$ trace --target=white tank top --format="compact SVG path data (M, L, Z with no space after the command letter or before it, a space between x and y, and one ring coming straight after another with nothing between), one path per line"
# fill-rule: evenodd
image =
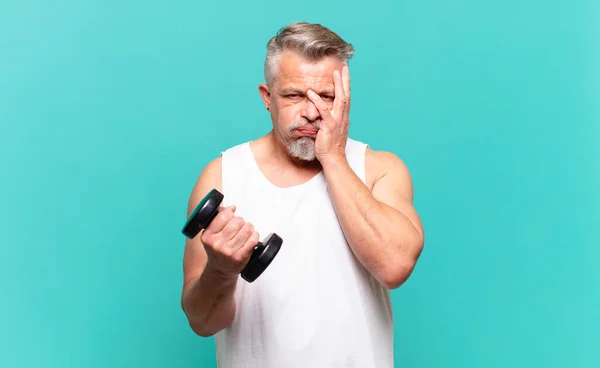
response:
M223 206L235 204L237 208L236 214L253 223L262 239L273 231L283 238L283 244L278 254L261 276L251 284L239 277L235 294L237 308L235 318L231 326L217 333L215 337L219 367L276 368L304 368L331 367L382 368L393 367L393 321L389 291L381 286L363 267L355 257L344 236L329 196L324 174L320 173L306 183L288 188L280 188L269 182L259 169L248 142L230 148L222 153ZM349 165L365 183L365 144L348 138L346 153Z

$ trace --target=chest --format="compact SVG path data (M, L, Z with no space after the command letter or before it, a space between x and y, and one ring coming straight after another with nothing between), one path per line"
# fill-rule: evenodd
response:
M253 220L261 239L273 232L278 234L283 240L281 249L268 268L253 285L244 285L254 293L269 293L267 300L274 300L274 304L293 301L299 303L313 298L316 292L322 301L333 296L330 290L344 290L348 280L353 279L359 270L360 266L348 244L331 201L326 191L321 191L277 202L271 201L261 210L249 209L243 213Z

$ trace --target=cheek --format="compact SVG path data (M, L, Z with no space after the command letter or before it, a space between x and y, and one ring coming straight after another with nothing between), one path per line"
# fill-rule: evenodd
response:
M291 106L287 105L289 106L283 106L277 109L276 112L275 116L279 125L282 126L286 126L292 122L298 115L296 109L297 111L297 106Z
M274 129L279 132L280 135L284 136L284 137L288 135L288 126L291 120L288 117L288 113L285 108L277 107L271 109L273 124Z
M284 137L290 137L289 129L288 128L292 122L296 120L301 118L301 104L298 103L282 102L277 101L273 107L276 108L272 111L275 128Z
M299 104L288 104L280 107L278 111L280 117L287 123L288 123L297 118L300 114L301 109Z

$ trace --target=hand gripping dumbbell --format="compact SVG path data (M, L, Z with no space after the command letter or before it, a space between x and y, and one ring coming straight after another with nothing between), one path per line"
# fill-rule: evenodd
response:
M243 279L251 283L259 277L274 259L282 245L282 239L276 233L270 233L262 242L258 242L248 262L241 273ZM187 220L181 232L190 239L193 239L201 230L206 229L219 212L218 209L224 197L218 190L213 189L201 200Z

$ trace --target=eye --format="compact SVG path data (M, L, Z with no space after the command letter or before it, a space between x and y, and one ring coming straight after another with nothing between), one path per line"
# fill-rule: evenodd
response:
M333 96L325 95L320 97L323 99L328 100L333 100L334 98Z

